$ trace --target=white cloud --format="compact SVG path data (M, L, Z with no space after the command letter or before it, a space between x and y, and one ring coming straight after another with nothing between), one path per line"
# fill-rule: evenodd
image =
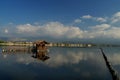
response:
M116 22L120 21L120 12L115 13L112 17L112 23L116 23Z
M49 36L55 38L64 38L62 37L69 38L73 38L82 37L82 31L83 33L82 29L81 31L79 27L69 26L71 27L67 26L66 26L58 22L52 22L45 24L41 26L34 26L30 24L21 25L17 26L17 30L19 34L25 34L27 36L31 35L38 36L38 35L41 36Z
M30 24L25 24L23 25L18 25L17 28L18 32L22 33L26 32L24 33L29 32L35 32L40 28L35 26L34 26Z
M120 39L120 34L119 36L120 32L120 28L118 27L112 27L112 28L106 31L106 37L117 39Z
M100 24L102 25L97 25L91 28L96 31L97 29L97 31L101 31L102 29L102 31L106 29L110 28L111 25L107 24Z
M41 25L35 25L27 24L21 25L17 25L16 29L15 27L16 30L4 29L4 35L2 32L1 35L8 36L14 36L12 37L17 36L14 38L19 37L17 38L23 37L21 38L26 37L50 37L54 39L90 39L99 38L101 37L106 39L107 38L116 39L120 39L120 29L119 27L115 27L109 24L103 24L92 26L88 26L91 27L87 30L88 29L84 30L78 27L74 26L67 26L61 23L57 22L51 22ZM5 35L6 32L7 34L9 30L9 35ZM13 32L10 32L11 31Z
M99 17L95 19L98 21L101 22L106 22L107 21L106 18Z
M81 23L82 21L83 20L77 19L73 22L77 23Z
M107 18L100 17L96 17L89 15L85 15L80 18L85 19L93 19L91 20L95 21L103 23L101 22L107 22Z
M88 26L86 27L85 28L84 24L80 24L80 27L71 25L71 26L63 24L59 22L50 22L43 24L39 24L38 22L36 26L36 24L29 24L17 25L14 27L10 27L8 26L0 29L0 36L9 37L21 38L22 36L22 38L29 37L49 37L55 39L92 39L90 38L94 39L95 37L95 39L99 38L100 40L100 37L107 39L107 38L112 39L119 39L120 41L120 28L118 25L117 27L112 24L110 24L112 23L107 21L111 21L111 18L106 16L105 18L101 17L95 17L88 15L86 15L79 19L77 19L73 22L81 22L83 18L88 19L92 19L93 21L91 22L92 26L89 26L89 22L88 21ZM120 12L118 12L112 16L112 22L115 22L120 20ZM101 22L105 22L103 23L99 23L98 25L97 21ZM94 20L94 25L92 24L93 22ZM8 34L5 33L10 33Z
M120 39L120 34L119 36L120 32L120 28L118 27L112 27L114 26L110 27L110 25L104 24L100 26L99 25L92 29L94 30L90 32L89 30L90 34L89 35L95 36L94 37L94 38L103 36L101 37L107 39L107 38L114 39ZM87 35L88 35L89 34L87 34Z
M84 19L91 19L93 17L90 15L85 15L81 17Z
M8 29L5 29L4 32L7 33L9 32Z

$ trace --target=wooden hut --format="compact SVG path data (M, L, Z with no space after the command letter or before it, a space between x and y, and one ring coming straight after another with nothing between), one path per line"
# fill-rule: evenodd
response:
M44 40L40 40L35 42L34 43L36 47L37 52L42 51L46 51L47 49L46 44L50 44Z

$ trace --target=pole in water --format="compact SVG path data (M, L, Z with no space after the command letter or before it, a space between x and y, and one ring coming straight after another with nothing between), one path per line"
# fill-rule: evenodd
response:
M103 50L104 49L100 48L101 51L106 64L107 68L108 68L110 73L111 73L112 77L113 80L120 80L118 76L116 71L114 70L110 64L110 63L107 58L107 57L103 51Z

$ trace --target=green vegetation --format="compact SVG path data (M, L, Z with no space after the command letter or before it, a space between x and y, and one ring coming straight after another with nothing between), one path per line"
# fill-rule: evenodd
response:
M1 40L0 39L0 43L5 43L5 41Z

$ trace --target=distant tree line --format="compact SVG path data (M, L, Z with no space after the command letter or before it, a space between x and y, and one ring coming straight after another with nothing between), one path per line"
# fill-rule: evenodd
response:
M0 40L0 43L5 43L5 41L4 40Z

